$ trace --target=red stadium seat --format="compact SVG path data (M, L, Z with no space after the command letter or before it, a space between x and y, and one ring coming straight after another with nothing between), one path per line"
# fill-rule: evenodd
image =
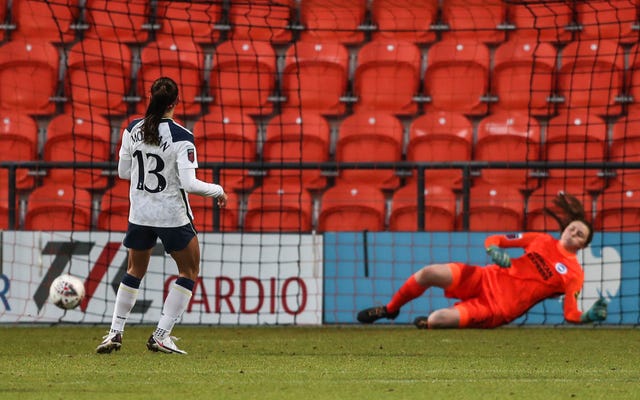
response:
M582 202L588 219L591 220L593 210L592 197L584 187L573 185L569 182L555 182L551 181L534 190L527 199L526 218L526 230L531 231L558 231L561 229L559 223L543 210L546 208L553 210L556 208L553 201L560 192L569 194L575 197Z
M243 227L245 231L254 232L308 232L312 230L312 199L310 195L305 189L298 186L263 185L254 190L247 198L247 209Z
M373 39L389 39L406 40L415 43L427 43L435 41L436 37L435 31L431 31L431 25L437 21L438 11L438 0L373 0L371 4L371 15L373 24L378 28L373 34Z
M631 115L617 120L613 126L609 152L609 161L616 162L640 162L640 118ZM623 168L616 171L617 179L624 184L636 187L640 187L640 169Z
M617 98L623 92L624 74L624 51L616 42L604 40L571 41L562 51L562 61L558 76L558 92L565 100L562 107L575 110L582 109L598 115L615 115L621 113L622 107Z
M76 36L76 31L73 26L78 20L80 12L78 5L78 0L59 0L53 1L31 0L13 0L11 8L12 19L17 28L11 34L11 39L36 40L44 40L54 42L70 42L74 40ZM6 1L1 3L6 6Z
M385 198L383 194L377 187L365 184L353 184L344 182L330 188L322 195L318 226L318 231L322 232L337 231L382 231L385 227Z
M229 17L232 28L230 34L230 38L234 39L255 40L260 40L278 44L286 43L292 39L292 32L290 28L291 22L291 17L294 12L296 5L296 0L254 0L250 2L243 0L230 0Z
M421 70L421 51L414 43L390 39L379 39L367 43L358 52L358 65L355 71L354 90L358 100L354 107L356 111L365 110L385 111L394 114L411 114L417 112L417 104L412 100L419 90Z
M456 213L456 195L447 187L435 185L429 185L424 187L424 231L451 231L455 230ZM395 192L392 198L391 212L389 226L389 231L416 231L418 227L418 195L417 186L415 183L406 185Z
M335 115L345 113L345 107L340 98L346 93L349 76L349 53L345 46L337 42L327 42L297 41L288 48L286 53L284 70L282 74L283 91L287 99L285 105L287 107L301 107L308 111L316 111L323 114Z
M637 41L638 33L636 26L638 22L638 1L634 0L593 0L586 2L575 2L575 6L578 22L582 27L580 34L580 39L613 40L622 43L633 43Z
M103 194L100 205L100 211L96 225L99 230L110 231L118 231L123 232L127 230L128 226L128 219L130 203L129 198L130 182L126 180L119 180Z
M89 27L84 36L98 38L109 41L115 41L123 43L142 43L149 39L149 26L150 2L146 0L86 0L86 19Z
M496 185L480 181L476 181L471 189L469 197L469 231L487 231L500 232L521 231L523 226L524 200L522 193L515 187L508 185ZM458 227L463 227L463 221L464 215L462 212L459 216Z
M265 162L278 163L324 162L329 160L330 127L327 121L319 114L297 109L287 109L269 121L266 131L266 135L262 150L262 157ZM283 180L288 180L307 189L320 189L326 187L326 179L319 170L284 169L278 170L268 170L266 180L279 182Z
M481 120L478 126L476 143L474 149L474 160L483 161L523 162L540 160L541 132L540 127L536 119L525 113L504 111L492 114ZM531 188L537 185L537 179L530 177L531 170L525 169L483 169L481 173L482 179L488 183L512 185L522 189Z
M209 197L204 197L197 195L189 195L189 202L194 218L193 222L198 232L211 232L216 231L214 223L214 211L217 207L217 199ZM229 191L225 190L228 197L226 206L219 210L219 231L228 232L238 230L238 216L240 213L238 202L238 197L233 191Z
M201 110L201 103L198 99L202 96L204 73L204 54L201 48L190 38L177 37L160 39L147 45L141 52L141 65L138 75L138 93L145 93L144 99L148 98L148 93L154 81L161 76L166 76L175 80L179 88L180 100L176 109L177 115L192 114L199 114ZM148 102L142 101L139 109L143 114Z
M554 112L554 106L547 99L555 92L556 50L550 43L537 43L534 38L525 38L505 42L496 49L494 56L494 66L492 78L493 94L497 95L498 100L494 107L506 110L518 110L530 113L534 115L548 115Z
M576 111L561 114L549 120L546 132L546 138L544 146L547 161L556 162L580 162L584 163L595 162L604 162L607 158L607 125L602 119L595 115L584 112ZM583 186L590 190L599 190L604 186L605 180L599 176L601 170L595 169L574 169L550 168L548 172L548 180L555 180L565 182L569 182L574 185Z
M67 113L72 110L96 112L102 114L125 114L128 106L124 98L129 94L131 87L132 54L128 46L119 43L89 38L75 44L68 50L66 91L72 99L67 106Z
M436 162L471 161L473 134L473 127L470 121L462 114L441 111L424 114L412 122L409 129L409 141L407 149L407 161ZM428 169L424 171L427 184L434 184L445 185L451 188L460 188L462 184L462 169ZM412 179L416 179L415 172Z
M352 115L343 120L339 129L339 135L336 147L336 162L392 162L401 161L403 136L403 128L401 122L391 114L368 112L363 111ZM400 182L393 169L341 169L339 179L351 182L366 182L371 185L377 185L381 188L390 189L397 187Z
M49 99L55 95L58 84L59 54L55 46L46 41L22 40L17 39L9 42L0 47L0 109L13 110L27 114L40 115L52 114L55 110L55 104Z
M50 120L47 131L47 138L44 144L43 157L45 161L76 162L106 162L111 160L111 130L109 121L105 118L96 115L84 114L61 114ZM102 174L102 170L98 168L94 169L75 168L71 169L53 168L48 171L46 180L62 183L69 183L78 188L89 189L104 189L107 185L107 176Z
M614 181L611 185L604 190L597 198L597 212L594 225L596 230L612 231L637 232L640 225L640 188L634 186L624 185L618 181Z
M442 21L449 26L449 30L444 31L442 35L443 39L470 40L477 40L486 43L499 43L505 39L505 31L497 29L499 25L505 22L506 8L504 2L500 0L443 0L442 5Z
M366 9L367 4L366 0L354 0L350 1L332 0L305 0L300 2L300 18L304 29L301 33L301 40L322 41L336 41L345 44L356 44L361 42L365 39L364 32L358 28L365 22Z
M512 37L525 38L539 42L569 42L572 38L572 32L568 28L574 23L572 6L566 2L543 2L535 0L531 1L508 2L507 11L508 19L515 25L516 29L511 33Z
M156 40L169 38L174 39L185 38L189 38L198 43L214 43L220 38L220 30L216 29L216 24L221 21L223 9L222 2L214 1L173 1L159 0L157 5L158 9L157 14L160 28L156 35Z
M5 230L9 230L9 191L6 184L4 185L0 185L0 229ZM16 225L14 228L18 228L19 220L14 220ZM18 203L16 200L16 207L18 207ZM14 219L15 217L17 213L14 213Z
M245 114L270 114L273 108L269 100L275 89L276 63L276 56L274 50L268 42L241 40L231 40L222 43L216 48L210 80L211 89L213 93L215 105L221 107L240 107Z
M88 231L91 227L92 203L92 195L84 189L77 189L68 184L51 182L38 187L32 191L28 198L24 226L24 230L69 231Z
M8 15L7 10L8 12L8 4L7 4L9 0L0 0L0 21L7 21ZM6 36L6 32L9 30L7 26L0 26L0 41L4 41Z
M227 108L223 109L214 108L207 114L200 118L194 123L193 130L198 151L198 160L201 167L196 171L199 179L209 182L213 181L212 171L203 169L201 165L206 162L232 162L239 163L255 161L257 149L257 128L253 120L248 115L244 114L238 109ZM234 169L229 168L221 170L219 183L227 191L249 189L253 184L253 179L245 169Z
M0 111L0 161L35 161L38 157L38 126L35 120L27 115L11 111L3 111ZM28 174L28 168L21 168L16 170L16 187L19 189L28 189L33 187L34 182L34 178ZM7 188L8 170L4 169L0 169L0 187Z
M431 100L426 106L428 111L439 110L460 112L465 114L480 115L487 113L487 104L483 102L482 97L488 93L489 63L489 50L483 43L473 41L442 40L431 46L428 52L428 64L424 79L425 95L430 96Z

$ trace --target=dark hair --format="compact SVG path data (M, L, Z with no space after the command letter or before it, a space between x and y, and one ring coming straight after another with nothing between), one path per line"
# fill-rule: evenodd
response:
M146 111L142 128L144 143L155 145L160 145L160 140L158 128L162 118L169 108L175 104L178 98L178 88L176 82L167 77L162 77L155 80L151 87L151 97Z
M544 211L556 220L559 223L562 233L570 223L574 221L579 221L585 224L588 228L589 232L585 242L585 248L593 240L593 227L591 223L587 218L583 204L575 197L569 194L563 192L559 192L553 201L555 206L553 209L545 207Z

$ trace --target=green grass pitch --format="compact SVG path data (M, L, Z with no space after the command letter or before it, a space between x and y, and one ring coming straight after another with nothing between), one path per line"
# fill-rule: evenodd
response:
M0 399L244 399L368 399L581 399L640 399L640 330L632 328L502 328L494 330L460 330L422 331L406 326L252 327L192 327L179 325L173 333L183 339L177 344L190 353L186 356L170 355L149 352L144 345L153 327L131 326L127 328L121 351L106 355L95 354L94 349L106 331L106 327L56 326L50 327L0 326Z

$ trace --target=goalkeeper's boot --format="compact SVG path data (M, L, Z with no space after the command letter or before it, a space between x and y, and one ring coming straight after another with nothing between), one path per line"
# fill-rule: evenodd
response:
M96 351L99 354L105 354L110 353L113 351L119 351L122 345L122 334L119 332L114 332L107 335L103 337L103 341L97 346Z
M359 312L357 316L357 320L362 323L370 324L381 318L386 318L392 320L396 318L399 314L399 309L394 312L388 312L386 306L379 306L366 309Z
M179 340L178 338L171 336L167 336L162 339L158 338L153 335L151 335L147 343L147 348L152 351L156 352L160 352L172 354L187 354L187 352L179 349L175 344L173 340Z
M424 316L419 316L421 317L416 317L414 320L414 325L419 329L429 329L428 321L428 317Z

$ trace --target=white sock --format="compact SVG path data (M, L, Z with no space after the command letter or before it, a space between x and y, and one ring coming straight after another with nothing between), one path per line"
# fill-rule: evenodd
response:
M115 306L111 326L110 333L123 332L127 320L134 305L135 305L139 289L135 289L122 283L120 283L116 297Z
M192 295L192 292L184 287L173 283L164 303L161 317L158 323L157 328L154 333L154 336L159 339L163 339L170 334L175 324L180 318L187 307Z

